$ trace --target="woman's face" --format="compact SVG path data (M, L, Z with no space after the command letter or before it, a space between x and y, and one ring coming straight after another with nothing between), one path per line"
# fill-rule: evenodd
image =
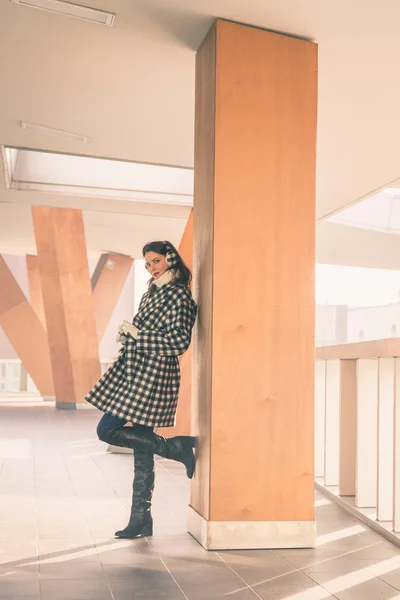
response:
M168 270L169 266L164 255L149 251L145 255L145 267L154 279L158 279L160 277Z

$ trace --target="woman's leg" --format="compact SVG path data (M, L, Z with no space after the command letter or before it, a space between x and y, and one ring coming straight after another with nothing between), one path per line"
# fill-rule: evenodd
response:
M109 428L99 433L99 438L103 441L109 444L122 447L145 449L162 457L178 461L185 465L188 477L192 479L195 468L195 456L193 450L195 446L195 438L190 436L178 436L171 438L164 438L155 434L151 428L136 424L131 427L123 427L118 425L114 428Z
M132 499L130 518L126 528L115 533L115 537L132 539L147 536L151 536L153 532L153 523L151 513L151 504L154 487L155 476L154 467L154 456L152 452L144 449L134 448L134 475Z
M115 416L109 415L111 414L104 413L98 424L97 429L97 434L99 439L103 441L103 437L106 436L108 431L114 429L118 427L123 427L127 422L127 421Z
M132 500L130 518L126 528L115 533L116 537L132 539L152 535L153 527L151 512L151 503L154 486L154 456L152 451L138 447L134 449L134 474ZM128 422L118 417L105 413L99 422L97 429L97 434L100 440L107 441L111 432L117 428L132 429L123 427ZM150 430L152 433L152 428L145 428Z

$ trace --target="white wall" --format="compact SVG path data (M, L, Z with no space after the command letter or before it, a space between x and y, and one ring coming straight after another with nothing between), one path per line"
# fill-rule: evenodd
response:
M351 309L348 313L348 342L366 341L394 337L400 337L400 303L390 305L366 308Z

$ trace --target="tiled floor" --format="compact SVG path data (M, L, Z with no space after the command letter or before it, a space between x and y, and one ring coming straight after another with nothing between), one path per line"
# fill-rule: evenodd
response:
M130 499L132 475L132 456L106 454L104 445L95 439L95 426L99 415L96 411L56 412L50 407L25 406L20 403L15 406L0 405L0 600L130 600L134 598L147 598L152 600L213 599L251 600L257 598L272 600L323 600L329 598L371 600L400 599L400 550L319 494L316 498L318 529L318 548L310 550L206 552L185 531L185 518L189 492L188 482L180 465L163 460L157 460L156 494L154 502L155 536L133 542L113 539L113 531L126 524Z

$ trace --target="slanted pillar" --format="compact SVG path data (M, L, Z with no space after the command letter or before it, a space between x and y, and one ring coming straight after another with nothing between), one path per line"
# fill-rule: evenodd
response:
M317 102L317 46L307 41L218 19L197 54L196 69L194 233L194 295L200 306L194 340L194 432L198 437L199 458L192 488L188 530L208 549L313 547L315 541L313 456L314 358L315 167Z
M84 396L100 376L100 366L97 336L82 214L80 210L35 206L32 210L33 220L40 270L43 298L51 357L57 408L75 408L77 404L82 403Z
M47 334L36 313L19 286L3 257L0 254L0 324L34 383L45 400L54 400L54 390L50 356Z
M27 255L26 257L30 302L43 327L46 328L46 322L43 301L38 257L34 255Z
M105 332L120 296L133 263L133 258L125 255L114 253L110 253L101 255L91 279L93 294L94 311L96 322L98 339L99 343L102 341Z

